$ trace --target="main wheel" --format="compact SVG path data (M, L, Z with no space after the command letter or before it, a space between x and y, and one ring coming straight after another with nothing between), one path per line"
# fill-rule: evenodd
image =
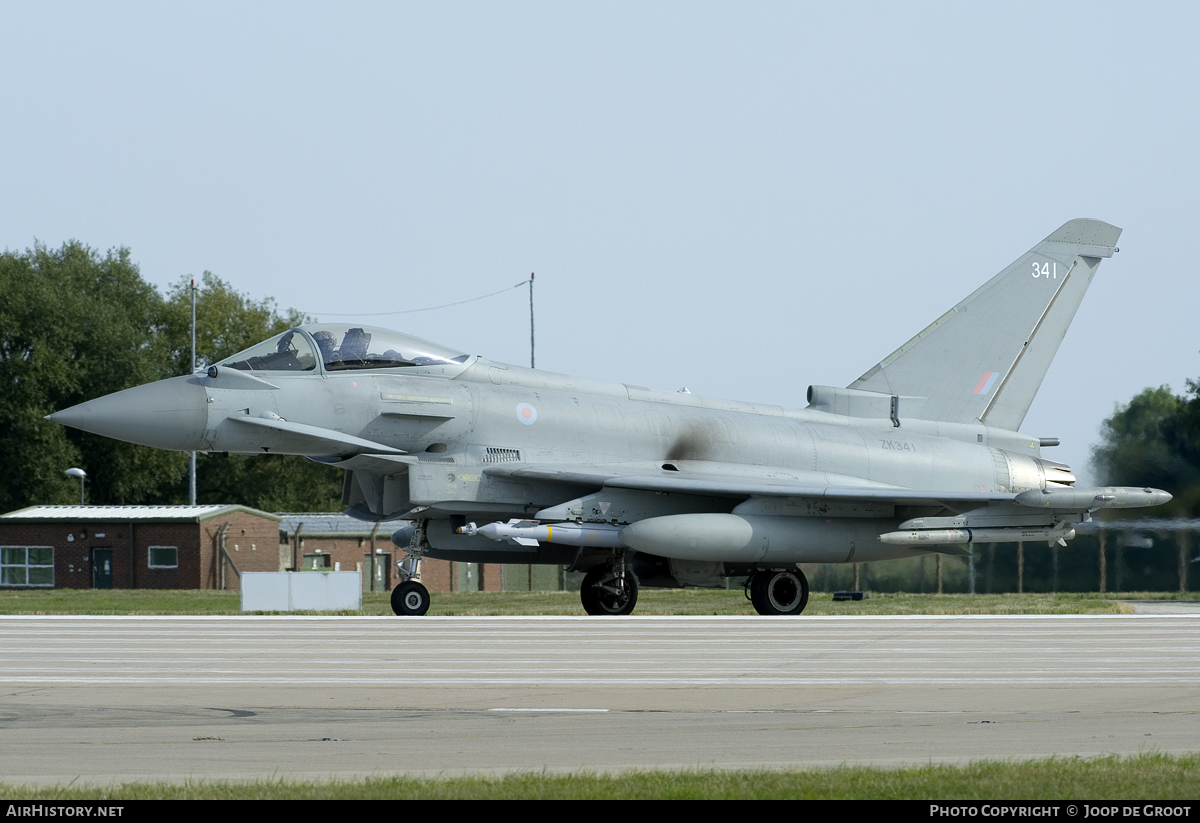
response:
M411 580L399 584L391 593L391 605L395 615L406 616L421 616L426 614L430 605L430 598L428 590L419 582Z
M627 572L624 577L624 585L620 585L620 581L610 565L592 568L585 576L580 589L581 602L588 615L627 615L633 612L637 600L638 586L632 572Z
M750 581L750 596L755 609L760 615L798 615L805 609L809 595L809 589L806 577L799 569L778 571L761 571L756 573Z

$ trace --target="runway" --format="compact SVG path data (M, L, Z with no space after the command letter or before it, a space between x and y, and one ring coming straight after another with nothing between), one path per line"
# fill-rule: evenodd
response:
M498 618L132 617L0 617L0 772L8 782L100 782L141 779L308 777L591 769L807 767L843 763L894 764L1200 749L1200 615L1028 616Z

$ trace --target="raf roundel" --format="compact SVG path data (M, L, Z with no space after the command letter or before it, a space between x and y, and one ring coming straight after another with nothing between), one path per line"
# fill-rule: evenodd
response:
M522 423L526 425L532 425L537 419L537 411L532 405L525 403L517 404L516 411L517 419Z

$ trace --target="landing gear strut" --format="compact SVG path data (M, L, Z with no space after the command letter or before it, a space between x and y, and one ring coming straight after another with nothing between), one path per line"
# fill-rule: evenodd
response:
M391 606L395 614L401 616L424 616L430 607L430 596L428 590L419 580L419 567L424 541L424 523L420 523L416 529L403 559L396 564L402 582L394 588L391 594Z
M775 616L782 615L799 615L804 609L809 599L809 586L805 575L798 568L783 570L763 570L755 572L747 582L749 597L756 611L761 615Z
M627 615L633 612L637 600L638 590L637 580L629 567L627 552L615 553L612 563L593 568L586 574L581 586L580 594L583 607L589 615Z

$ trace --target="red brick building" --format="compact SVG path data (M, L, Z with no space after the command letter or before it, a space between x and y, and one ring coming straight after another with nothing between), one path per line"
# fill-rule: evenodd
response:
M36 506L0 515L0 588L89 588L240 589L239 572L318 568L362 572L364 591L389 591L399 582L395 565L404 554L391 541L391 532L402 523L372 523L333 513L271 514L235 504L198 506ZM562 571L552 567L508 566L426 559L421 562L421 581L433 592L562 589Z
M238 505L210 505L206 506L34 506L0 516L0 588L90 588L239 589L239 571L280 571L289 559L281 549L279 516Z

